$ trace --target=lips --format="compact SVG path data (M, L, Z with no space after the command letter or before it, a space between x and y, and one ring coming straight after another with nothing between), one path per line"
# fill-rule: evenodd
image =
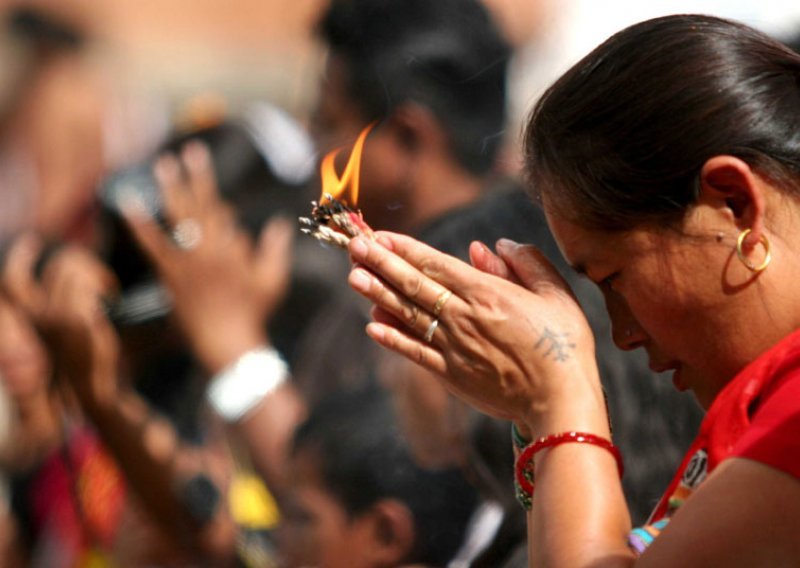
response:
M651 361L649 364L650 369L654 372L659 373L664 373L673 370L672 380L674 387L679 391L684 392L688 387L683 382L681 378L682 372L681 374L682 365L676 361L671 361L664 363L659 363Z
M658 363L650 360L649 367L653 372L662 373L671 370L677 369L681 365L676 361L672 361L664 363Z

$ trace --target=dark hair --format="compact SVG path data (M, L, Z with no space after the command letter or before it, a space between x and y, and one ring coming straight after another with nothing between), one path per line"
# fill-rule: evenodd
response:
M475 173L484 173L493 165L501 140L505 123L506 71L510 48L478 0L334 0L319 23L319 33L335 55L343 60L347 69L348 93L364 114L365 121L379 120L389 115L396 106L410 100L427 106L441 122L447 132L455 156L462 166Z
M321 478L326 487L343 506L351 518L365 512L379 500L394 498L405 504L413 515L415 527L415 546L411 555L403 561L443 567L454 556L463 538L468 520L477 502L476 494L458 470L426 471L416 466L400 435L386 394L375 387L358 391L343 391L325 399L316 406L308 418L296 431L292 451L295 455L302 451L310 451L319 465Z
M532 112L525 136L526 172L540 197L560 214L589 228L622 231L643 223L673 224L681 220L686 210L696 199L696 179L705 161L718 154L736 155L787 191L797 191L800 168L800 56L768 36L742 24L710 16L675 15L642 22L617 33L576 64L545 93Z

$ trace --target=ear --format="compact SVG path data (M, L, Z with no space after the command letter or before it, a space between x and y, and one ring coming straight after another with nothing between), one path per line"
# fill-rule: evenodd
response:
M399 500L393 499L382 499L374 504L369 511L363 514L361 521L369 524L369 555L374 565L390 566L399 565L407 560L414 547L416 536L416 531L413 516L409 508Z
M717 209L729 217L740 231L748 228L752 230L748 237L744 248L749 249L759 242L763 235L766 204L764 190L766 182L752 170L749 164L736 157L727 155L720 155L711 158L702 166L700 177L699 202Z
M407 151L414 153L428 153L442 146L446 141L444 131L438 120L429 108L414 102L407 102L398 106L392 114L390 121L399 142Z

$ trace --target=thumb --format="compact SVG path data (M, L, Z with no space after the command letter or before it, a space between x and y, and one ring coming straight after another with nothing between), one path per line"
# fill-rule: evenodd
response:
M474 241L470 244L469 251L469 255L472 266L486 273L506 279L516 280L505 261L491 251L484 243L478 241Z

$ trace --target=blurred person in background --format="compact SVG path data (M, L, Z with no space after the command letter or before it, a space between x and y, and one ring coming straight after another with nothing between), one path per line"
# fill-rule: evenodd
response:
M337 393L319 403L294 433L289 467L293 473L285 496L280 540L283 559L286 567L321 566L328 568L376 568L394 566L446 567L458 548L476 498L475 492L456 471L429 472L415 464L397 427L390 404L382 390L370 389Z
M9 400L11 419L9 435L0 452L0 467L9 480L8 530L3 566L68 566L107 554L118 535L125 497L125 487L120 473L92 430L85 427L67 390L52 382L49 356L27 315L4 295L0 295L0 377Z
M38 281L32 268L41 251L41 241L28 235L15 240L5 259L3 285L16 310L42 331L47 347L47 364L52 366L53 382L45 388L61 405L51 405L57 429L52 455L33 468L30 484L21 484L16 499L28 532L34 565L68 565L82 557L126 564L179 565L193 559L208 557L225 566L233 557L234 529L226 510L218 506L218 487L224 488L229 459L211 444L194 447L182 444L167 420L157 415L126 381L119 359L119 339L102 313L102 300L114 287L114 276L89 252L74 245L62 247L48 260ZM45 521L56 518L54 526Z
M163 290L122 223L122 210L132 202L155 211L168 223L176 197L167 191L160 205L156 177L173 189L182 176L176 151L190 174L200 169L209 175L202 180L223 192L225 201L214 201L218 233L206 230L201 239L229 260L261 262L246 265L257 295L265 277L290 282L289 255L284 253L283 260L257 257L254 240L268 217L293 208L301 192L303 162L310 157L307 144L294 123L269 105L251 108L247 124L234 121L177 134L161 147L166 156L157 163L155 179L151 161L113 175L105 182L99 194L103 241L102 253L112 272L85 251L78 255L65 244L52 250L44 262L36 260L41 251L15 252L26 246L24 238L14 243L6 271L8 283L44 329L56 329L46 335L62 367L70 368L70 380L81 385L78 399L157 525L191 554L208 555L223 564L232 559L234 535L237 555L258 557L260 543L246 542L248 527L264 525L270 499L241 468L232 462L227 442L203 402L204 372L199 363L218 370L201 349L199 362L187 348L174 320L173 301L180 306L181 291L172 290L172 299ZM266 332L267 320L256 304L246 304L254 327L242 326L229 300L218 295L206 302L190 296L191 312L223 311L227 326L201 329L221 341L234 341L237 330ZM283 297L267 284L273 336L289 352L300 321L316 302L312 298L300 309L284 306L292 314L273 314ZM86 329L78 311L88 308L93 296L117 329L94 322ZM261 241L287 251L289 228L279 220L261 235ZM173 231L168 244L176 253L188 252L194 245ZM274 464L255 451L255 467L270 463L262 472L272 486ZM235 536L228 510L229 496L231 509L248 519ZM307 269L298 278L300 293L315 287ZM239 275L221 269L213 277L234 280ZM107 350L105 365L93 358L92 352ZM196 292L207 280L208 273L192 281ZM293 158L289 148L274 149L277 142L296 145ZM68 343L82 333L90 338L76 346ZM31 276L34 263L41 269L41 283ZM85 287L81 301L74 298L80 285ZM258 142L273 149L263 154ZM59 294L65 305L54 304ZM218 174L211 173L212 159ZM270 123L258 129L256 122ZM94 340L103 347L91 347ZM290 325L282 324L291 315ZM290 428L297 420L287 420Z
M43 10L25 6L13 6L3 12L3 37L8 44L3 63L6 83L0 108L0 192L5 206L0 214L0 239L22 230L33 229L50 239L78 242L92 246L97 244L95 191L98 183L110 170L130 161L140 159L163 132L158 110L142 113L133 97L125 93L106 76L101 69L90 62L89 55L94 47L92 38L83 33L79 26ZM128 121L135 121L135 130Z

